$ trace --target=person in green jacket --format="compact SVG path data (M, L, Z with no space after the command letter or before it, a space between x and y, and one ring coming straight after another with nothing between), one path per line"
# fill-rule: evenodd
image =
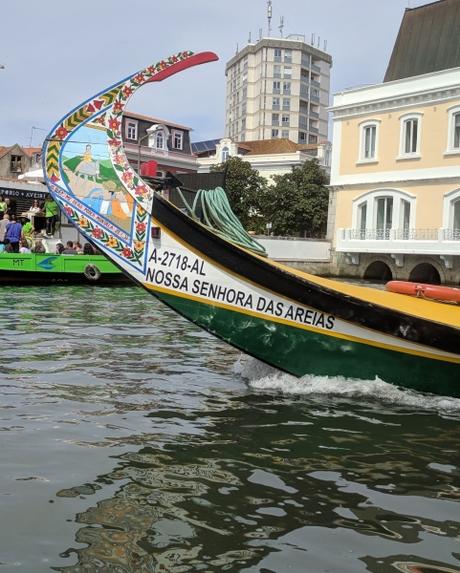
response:
M55 231L56 223L58 219L59 213L59 208L57 204L49 194L45 200L44 206L46 222L46 234L49 236L53 236Z
M3 219L3 215L7 212L7 204L5 200L3 195L1 195L0 198L0 220Z
M24 239L27 243L29 248L31 248L33 244L34 234L34 229L32 224L29 219L25 219L22 228L22 239Z

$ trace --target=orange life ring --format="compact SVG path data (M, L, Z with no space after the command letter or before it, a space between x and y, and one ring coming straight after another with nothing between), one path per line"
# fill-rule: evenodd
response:
M428 284L404 281L389 281L385 286L385 290L396 293L403 294L449 303L460 304L460 288L450 287Z

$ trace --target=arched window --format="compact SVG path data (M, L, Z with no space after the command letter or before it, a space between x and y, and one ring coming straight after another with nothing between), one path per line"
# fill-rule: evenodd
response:
M369 120L360 124L360 139L359 158L358 162L373 162L378 161L378 140L379 120Z
M447 133L448 133L446 154L453 154L460 153L460 106L456 106L448 109L448 128Z
M422 113L412 113L410 114L406 114L400 117L401 126L400 135L400 148L399 159L405 159L416 158L420 157L421 139Z
M392 238L397 239L410 239L410 230L414 227L415 219L415 197L403 191L392 189L379 189L367 193L355 199L353 205L352 225L354 230L354 237L360 239L369 239L388 240Z
M226 162L228 160L229 156L229 148L226 146L222 148L221 155L221 159L222 163Z
M448 240L460 240L460 189L458 189L448 193L444 196L443 211L443 225L445 238Z

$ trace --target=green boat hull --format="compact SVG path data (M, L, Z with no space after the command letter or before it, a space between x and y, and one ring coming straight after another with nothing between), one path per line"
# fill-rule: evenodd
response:
M95 284L132 284L128 278L120 269L104 256L100 255L58 255L47 253L42 254L28 253L0 253L0 282L4 284L46 284L50 283Z
M457 378L458 365L350 341L272 321L196 301L155 291L156 296L174 310L204 329L245 352L288 373L298 377L306 375L325 376L338 376L349 379L373 380L377 377L387 382L419 391L435 392L440 394L460 397L460 389Z

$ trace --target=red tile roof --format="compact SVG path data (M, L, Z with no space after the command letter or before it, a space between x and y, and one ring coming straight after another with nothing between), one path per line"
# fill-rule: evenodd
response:
M246 155L280 154L283 153L294 153L298 151L316 150L319 144L298 144L287 138L277 138L275 139L260 140L240 142L237 143L238 149L247 151Z

